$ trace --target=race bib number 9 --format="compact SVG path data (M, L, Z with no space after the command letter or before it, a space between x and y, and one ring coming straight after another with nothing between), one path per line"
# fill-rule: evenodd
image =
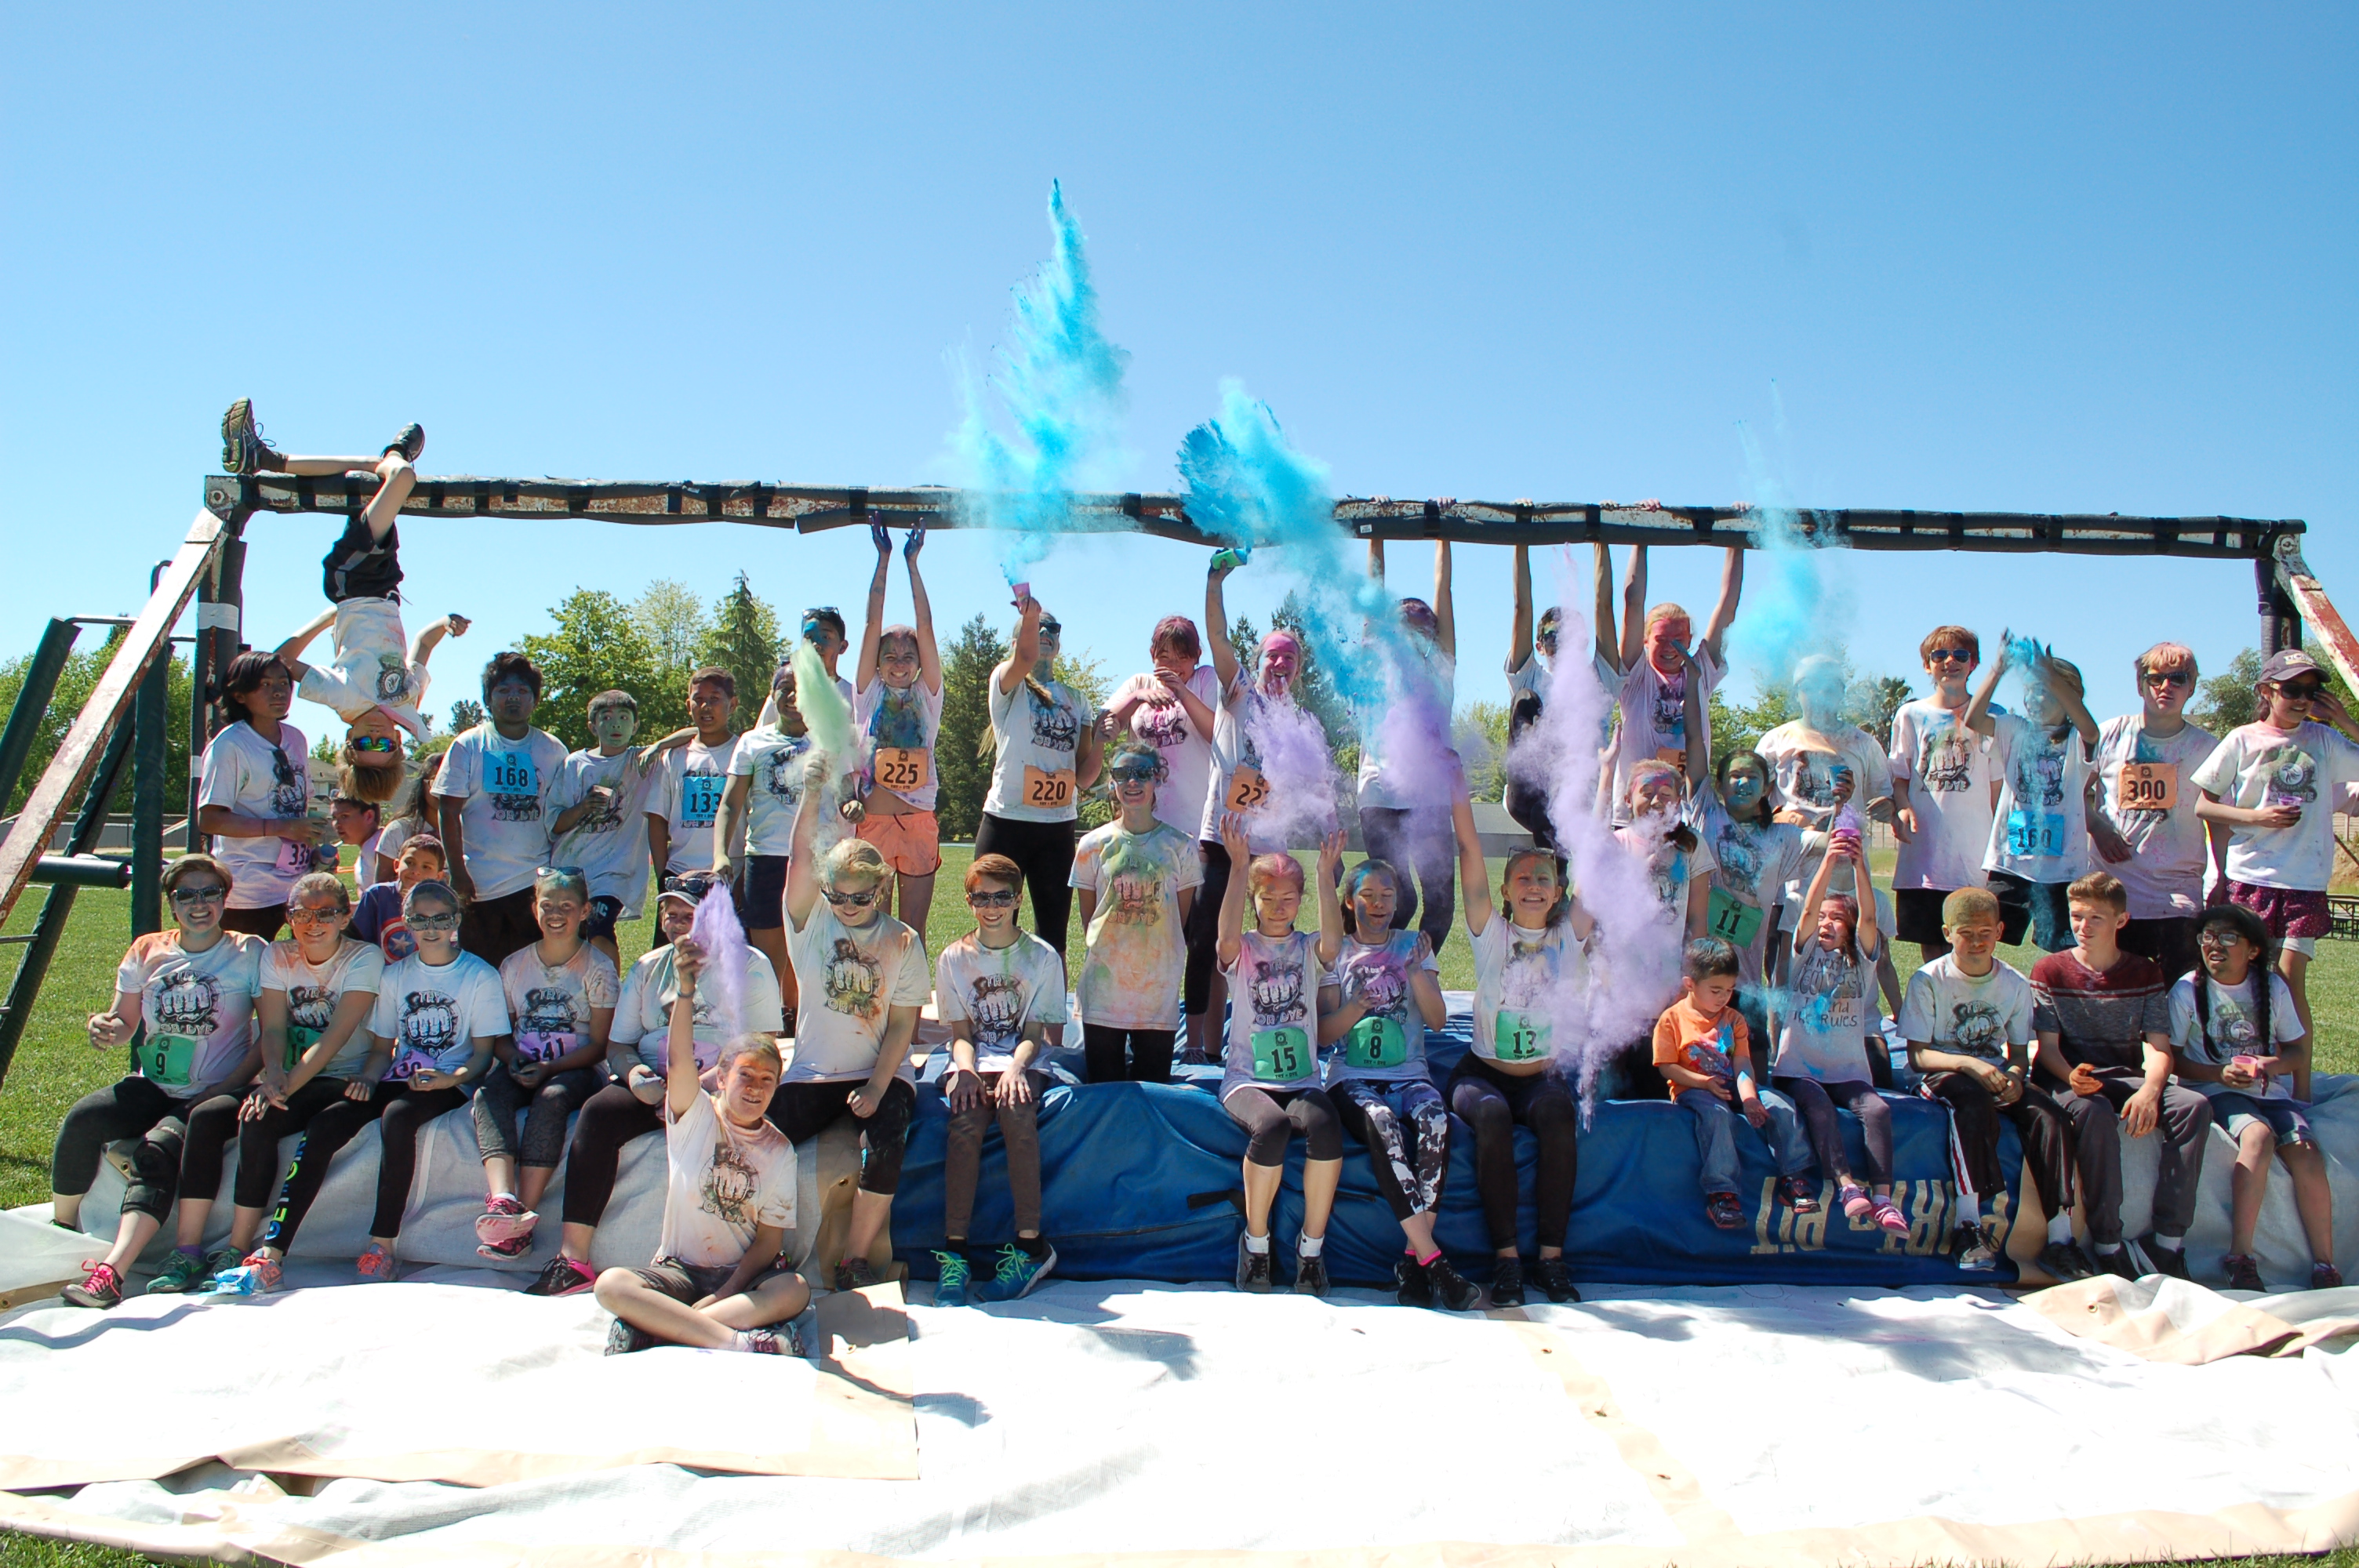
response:
M1270 796L1270 786L1261 772L1250 764L1241 763L1232 772L1225 798L1225 808L1232 813L1244 814L1256 809Z
M1347 1064L1355 1068L1390 1068L1404 1065L1407 1054L1405 1029L1397 1020L1371 1016L1353 1026L1346 1038L1345 1054Z
M190 1037L173 1034L149 1034L136 1052L140 1076L158 1085L185 1086L190 1082L197 1050L197 1042Z
M2165 812L2176 809L2178 768L2169 763L2125 762L2121 765L2116 786L2116 797L2120 809Z
M1027 763L1024 771L1023 805L1034 809L1059 810L1070 806L1074 800L1076 774L1071 769L1048 773Z
M1521 1062L1539 1059L1548 1053L1549 1025L1543 1021L1534 1019L1521 1011L1502 1009L1495 1015L1494 1045L1495 1059L1508 1062Z
M512 795L538 795L538 790L536 767L529 752L516 751L497 751L484 753L484 784L485 793Z
M880 748L875 753L875 782L878 786L899 793L921 789L928 784L931 775L930 752L921 748Z
M1315 1061L1308 1031L1296 1025L1254 1031L1251 1040L1255 1077L1259 1080L1283 1082L1304 1078L1312 1072Z
M321 1038L322 1030L290 1024L287 1030L287 1047L283 1065L284 1070L292 1071L305 1052Z
M680 788L681 819L683 827L712 827L716 820L724 782L721 775L711 773L690 773L683 776Z
M1708 904L1708 927L1711 935L1724 939L1741 950L1749 948L1764 923L1765 914L1759 907L1739 901L1723 888L1714 885L1710 891Z
M2007 852L2015 858L2056 857L2063 854L2065 832L2063 814L2056 812L2027 812L2018 810L2009 813L2007 820Z

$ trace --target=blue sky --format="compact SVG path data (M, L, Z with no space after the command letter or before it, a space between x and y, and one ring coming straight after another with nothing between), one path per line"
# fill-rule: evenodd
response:
M1739 423L1765 434L1776 479L1805 504L2306 517L2313 566L2359 610L2354 511L2358 14L2347 6L1433 8L1430 7L406 7L367 14L255 5L219 12L16 8L0 58L0 264L5 277L0 514L13 548L0 588L0 653L28 649L45 614L131 607L194 509L223 404L251 395L273 438L295 449L375 448L408 417L427 425L429 472L888 484L952 480L953 351L984 357L1005 327L1008 290L1047 254L1046 189L1060 178L1089 236L1110 335L1131 351L1131 483L1169 489L1176 443L1238 376L1351 493L1707 502L1751 493ZM2130 705L2129 657L2162 634L2190 642L2214 669L2256 635L2245 565L1937 556L1848 560L1851 650L1862 669L1915 675L1918 637L1938 621L2033 632L2089 668L2100 713ZM717 594L740 567L781 610L860 600L872 555L863 535L417 523L406 532L413 601L478 618L438 697L579 584L630 594L658 575ZM1064 546L1032 575L1076 648L1136 665L1156 617L1201 607L1198 553L1149 540ZM269 642L313 611L330 520L262 517L251 526L248 636ZM1502 695L1506 553L1460 551L1461 701ZM940 619L1006 608L987 543L945 536L929 554ZM1690 550L1657 559L1657 594L1708 608L1718 561ZM1231 604L1262 616L1286 585L1249 571ZM1395 573L1421 584L1425 552L1405 550Z

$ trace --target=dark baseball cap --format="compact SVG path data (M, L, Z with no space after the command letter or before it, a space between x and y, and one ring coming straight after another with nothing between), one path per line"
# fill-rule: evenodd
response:
M2324 678L2325 672L2308 654L2299 649L2288 648L2270 655L2264 665L2258 678L2260 683L2279 684L2310 674Z

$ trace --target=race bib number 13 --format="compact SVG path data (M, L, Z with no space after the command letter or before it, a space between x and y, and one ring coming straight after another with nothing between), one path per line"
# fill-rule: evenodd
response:
M1024 773L1023 804L1031 808L1055 810L1071 806L1074 797L1076 775L1071 769L1048 773L1027 763Z
M1502 1009L1495 1015L1494 1045L1495 1057L1500 1061L1517 1062L1536 1060L1548 1054L1549 1025L1543 1021L1534 1019L1521 1011Z

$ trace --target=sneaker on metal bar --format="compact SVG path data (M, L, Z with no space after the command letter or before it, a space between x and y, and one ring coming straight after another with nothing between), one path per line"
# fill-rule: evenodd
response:
M1267 1248L1256 1252L1248 1248L1245 1237L1240 1235L1235 1281L1236 1289L1255 1293L1267 1293L1274 1289L1273 1252Z
M1043 1243L1043 1252L1037 1258L1020 1246L1010 1242L999 1250L994 1279L984 1289L984 1299L995 1302L1016 1301L1028 1294L1052 1271L1059 1259L1052 1246Z
M2223 1256L2223 1262L2226 1274L2225 1289L2266 1292L2267 1287L2257 1269L2256 1261L2251 1255L2232 1255Z
M609 1356L627 1354L651 1347L659 1343L656 1338L618 1317L611 1324L607 1336L604 1353Z
M834 1274L836 1290L840 1292L851 1291L880 1283L880 1274L865 1256L849 1257L839 1262Z
M254 1296L273 1293L280 1288L282 1278L280 1263L261 1250L247 1254L243 1262L216 1273L210 1288L215 1294Z
M933 1302L936 1307L960 1307L971 1304L969 1291L972 1275L972 1267L964 1256L955 1251L937 1249L932 1253L938 1266L938 1278Z
M1405 1254L1395 1260L1396 1296L1397 1303L1407 1307L1430 1307L1434 1299L1429 1269Z
M373 1241L355 1260L355 1272L360 1282L390 1282L397 1277L397 1263L394 1254L381 1244Z
M393 441L383 449L386 454L397 453L413 463L422 453L425 438L422 426L414 421L403 427Z
M164 1267L148 1284L146 1293L159 1294L182 1293L198 1289L211 1277L202 1258L176 1249L167 1258Z
M1423 1269L1430 1289L1430 1301L1424 1303L1452 1312L1466 1312L1479 1309L1482 1298L1481 1289L1460 1275L1445 1257L1438 1257Z
M285 471L286 459L264 439L258 423L254 420L250 400L241 397L229 406L222 423L223 471L233 474L252 474L263 471Z
M2309 1289L2315 1290L2334 1289L2343 1287L2343 1280L2338 1267L2331 1262L2313 1262Z
M2138 1246L2154 1271L2180 1280L2192 1281L2186 1260L2182 1243L2178 1247L2165 1246L2153 1232L2139 1238Z
M1525 1282L1520 1257L1497 1257L1494 1263L1494 1278L1489 1290L1490 1305L1495 1308L1519 1307L1525 1303Z
M544 1297L557 1297L571 1295L592 1289L596 1281L595 1273L587 1265L560 1255L552 1259L533 1283L526 1288L525 1294Z
M1304 1257L1299 1250L1296 1255L1293 1288L1294 1293L1325 1297L1331 1286L1322 1252Z
M66 1285L59 1293L66 1304L97 1310L108 1310L121 1303L125 1294L123 1277L114 1267L102 1261L90 1263L83 1280L78 1283Z
M1543 1257L1536 1260L1532 1271L1532 1280L1553 1304L1578 1303L1582 1298L1570 1275L1568 1267L1560 1255L1554 1257Z

